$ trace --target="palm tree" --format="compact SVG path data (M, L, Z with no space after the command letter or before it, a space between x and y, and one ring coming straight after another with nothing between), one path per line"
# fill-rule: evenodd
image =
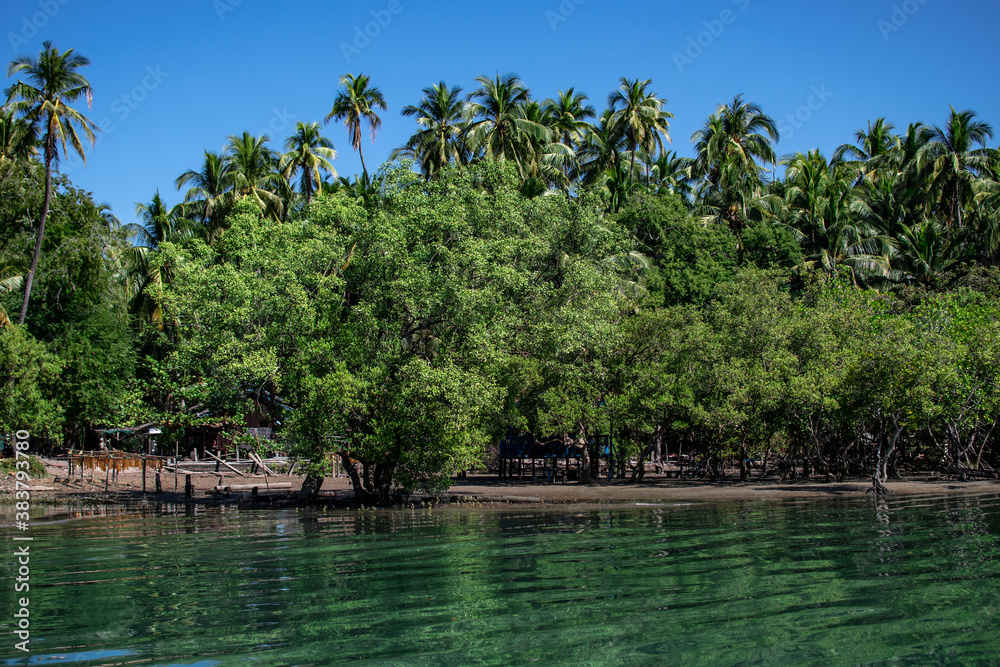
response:
M481 76L476 79L481 87L468 96L467 121L465 141L470 150L491 159L514 162L523 181L528 178L537 159L534 148L538 143L548 143L549 131L537 120L531 120L526 117L525 106L531 100L529 91L516 76L509 74L492 78Z
M119 226L130 243L110 253L110 258L116 269L119 283L132 313L162 329L165 320L161 305L163 290L172 277L169 265L152 261L161 244L168 242L183 244L195 238L205 238L209 230L197 222L184 217L184 205L168 207L157 190L149 203L136 203L135 212L139 222Z
M744 101L742 95L737 95L729 105L720 105L715 114L708 119L704 127L691 137L697 148L697 155L694 165L694 171L698 176L707 180L712 188L721 185L721 175L726 164L735 167L736 173L749 177L749 181L762 184L766 164L774 164L777 160L771 143L780 140L776 122L755 103Z
M545 193L550 187L568 190L570 186L570 175L576 163L576 153L569 145L561 143L559 135L549 126L550 119L541 103L531 100L522 105L523 120L542 126L546 131L541 134L528 137L531 147L527 154L527 180L536 181L534 185L527 186L529 191Z
M610 124L614 132L627 140L630 157L630 178L634 178L637 151L641 149L648 155L664 151L663 140L671 141L669 134L669 119L674 115L665 110L666 100L660 99L657 94L648 91L652 80L631 80L622 76L618 90L608 96L608 106L612 113Z
M884 118L877 118L874 123L869 121L867 130L859 129L855 134L856 144L843 144L836 149L832 157L832 162L844 162L856 167L862 180L873 170L883 166L890 157L894 149L899 143L899 139L893 132L895 126Z
M189 185L191 186L185 193L183 205L188 210L194 209L194 214L206 228L209 243L214 242L222 231L225 215L232 201L233 178L224 154L205 151L203 165L199 171L189 170L185 172L175 180L176 189L180 190Z
M251 197L257 202L262 211L280 220L284 209L279 192L283 183L287 184L277 170L279 155L267 146L268 136L255 137L248 132L244 132L241 136L231 135L225 151L226 170L232 180L234 194L238 197Z
M699 199L711 216L725 221L739 238L752 211L769 207L765 186L766 164L773 164L777 160L771 143L780 139L776 123L757 104L744 101L742 95L737 95L729 105L721 104L707 120L703 128L693 134L692 139L696 146L697 155L692 164L692 175L701 181L698 190Z
M976 193L976 180L990 173L991 164L997 160L997 150L986 147L986 140L993 138L993 128L987 123L977 119L973 111L956 112L952 106L947 125L943 128L934 127L932 140L925 145L917 161L932 169L930 188L936 197L935 204L945 218L949 231L953 226L963 228L963 210L969 205Z
M783 223L803 246L810 261L807 266L821 268L832 276L836 276L841 266L849 268L854 279L885 279L894 277L890 264L890 256L894 249L894 240L883 233L872 221L873 216L860 191L852 186L852 170L842 163L832 165L816 150L806 155L797 154L783 161L787 169L784 195L786 214Z
M37 153L37 125L29 122L24 118L17 118L11 110L0 108L0 178L4 178L10 174L16 164L27 160Z
M651 169L652 182L674 194L681 195L685 202L690 206L690 197L693 191L691 184L693 160L689 158L679 157L675 151L668 151L660 154L653 163Z
M149 203L135 203L135 213L140 222L122 226L134 245L152 250L158 249L161 243L169 242L182 244L193 238L204 235L204 228L183 216L183 209L180 205L171 208L166 205L157 189Z
M0 260L0 298L9 293L19 290L23 284L23 267L17 262ZM0 328L7 328L12 325L4 308L0 304Z
M562 143L574 150L578 150L584 137L592 128L588 119L597 118L593 106L586 104L588 96L576 93L574 88L569 88L566 92L560 91L555 99L544 100L543 107L546 117L545 125L551 129Z
M947 229L936 220L926 220L911 226L904 226L896 236L898 248L896 257L893 263L900 271L906 280L929 286L964 259L967 254L965 244L948 234Z
M465 105L461 97L462 88L455 86L449 89L443 80L436 85L424 88L423 97L417 106L409 105L403 108L402 115L406 117L415 117L418 125L421 129L411 136L404 147L393 152L392 158L409 153L420 166L422 173L428 178L432 177L451 162L463 163L467 162L467 152L462 140L463 122L465 114Z
M7 77L24 73L26 80L20 80L7 90L7 102L14 113L33 124L44 125L43 152L45 171L45 188L35 248L25 281L24 298L18 321L22 325L25 320L34 278L40 255L51 198L51 176L54 162L58 162L60 144L63 154L67 156L67 143L85 160L84 149L78 129L93 146L96 140L97 125L69 105L83 97L91 104L93 92L89 82L78 70L89 64L90 60L71 49L61 53L53 47L51 41L45 41L38 57L19 56L10 63Z
M313 122L309 123L297 122L295 134L285 141L285 152L279 163L279 170L289 182L296 171L300 173L299 183L301 193L305 197L307 205L311 203L312 195L318 188L322 180L321 173L326 172L336 179L337 173L331 163L337 156L333 143L321 135L320 124Z
M367 174L361 146L361 128L362 120L366 121L370 128L370 134L373 145L378 131L381 127L381 120L375 109L387 110L387 106L383 95L378 88L370 86L370 78L362 73L356 77L349 73L339 80L344 89L337 94L331 112L325 117L325 123L335 120L343 121L349 133L350 141L354 150L358 151L364 173Z

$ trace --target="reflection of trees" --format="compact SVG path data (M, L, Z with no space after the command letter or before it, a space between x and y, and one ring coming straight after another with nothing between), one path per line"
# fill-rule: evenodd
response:
M1000 522L994 499L961 497L940 499L894 497L877 501L741 503L552 511L421 510L348 512L288 511L261 513L198 507L192 511L109 514L98 519L44 525L36 529L32 608L48 650L77 647L136 651L135 658L173 656L178 659L215 654L224 662L248 657L287 664L376 659L407 662L417 654L441 664L548 662L861 662L905 656L908 645L944 645L938 629L948 628L977 651L989 644L996 612Z

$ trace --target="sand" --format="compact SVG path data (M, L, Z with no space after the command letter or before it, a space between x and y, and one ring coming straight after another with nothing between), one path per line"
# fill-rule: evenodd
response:
M550 484L500 479L494 474L474 474L464 479L454 479L451 489L439 494L412 494L406 501L413 503L435 503L536 506L579 504L646 504L670 501L772 501L810 498L865 497L871 481L863 479L827 483L815 480L785 482L772 478L741 483L733 478L719 481L668 478L650 472L642 483L630 484L620 481L603 481L590 485L575 482ZM132 502L139 500L175 502L184 498L184 477L170 472L161 472L162 494L156 494L153 473L147 473L145 497L142 492L141 470L122 472L116 482L108 484L106 494L104 475L99 470L92 481L89 470L82 481L78 476L69 479L66 461L46 460L48 476L31 482L33 502L59 502L73 500ZM260 503L290 500L302 484L303 476L241 477L224 469L221 473L192 474L195 502L237 502L253 500ZM1000 480L963 481L926 473L905 475L902 480L892 480L886 485L893 495L1000 494ZM328 477L321 488L320 501L349 503L353 497L349 479ZM254 499L249 490L215 493L215 486L258 485L258 495ZM0 489L5 497L12 498L13 476L0 480Z

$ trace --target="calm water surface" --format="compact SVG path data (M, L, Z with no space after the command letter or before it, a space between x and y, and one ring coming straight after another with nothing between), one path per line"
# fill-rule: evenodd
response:
M513 511L425 510L388 512L240 511L230 508L143 512L108 509L98 518L48 517L32 526L31 588L32 652L27 659L15 654L5 620L0 659L4 664L69 665L325 665L345 663L394 665L549 664L988 664L1000 658L1000 496L895 498L878 506L871 500L778 503L678 504L578 511ZM6 539L0 572L12 583L14 546ZM12 585L1 586L5 611L13 608Z

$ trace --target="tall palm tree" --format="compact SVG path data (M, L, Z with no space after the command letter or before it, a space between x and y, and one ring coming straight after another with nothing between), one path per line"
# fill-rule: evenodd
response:
M232 180L234 194L238 197L251 197L259 204L261 211L281 220L283 213L283 207L280 192L282 184L287 184L277 170L279 155L267 146L269 139L266 135L256 137L245 131L241 136L231 135L225 151L226 169Z
M393 152L393 159L404 154L412 155L426 177L431 178L451 162L463 163L467 161L467 153L462 138L465 104L461 98L462 88L455 86L450 88L442 81L437 84L423 89L423 97L417 106L409 105L403 108L402 116L415 118L420 129L410 137L405 146Z
M637 151L641 149L648 155L664 151L663 140L671 141L669 134L669 120L674 115L665 110L666 100L659 98L657 94L649 91L652 80L629 80L622 76L618 90L608 96L608 106L612 113L610 124L615 133L626 138L630 154L630 178L634 178Z
M214 242L222 231L225 215L232 201L233 178L224 154L205 151L203 164L199 171L189 170L180 175L175 181L176 188L180 190L189 185L184 197L183 206L206 227L209 244Z
M992 126L978 119L973 111L956 112L952 106L949 118L944 128L934 127L932 140L924 148L917 160L932 169L930 188L935 197L937 206L945 218L949 230L953 227L962 228L964 209L969 206L976 193L976 180L990 173L991 164L997 159L997 150L986 147L986 141L994 136Z
M51 178L54 162L58 162L60 144L63 155L67 155L67 144L86 161L80 134L93 145L96 140L97 125L70 105L84 96L90 108L93 92L88 80L77 70L90 64L90 60L71 49L61 53L46 40L38 57L18 56L9 65L7 77L24 74L26 80L20 80L7 90L7 103L14 113L31 123L45 127L42 140L45 171L45 188L35 248L25 281L24 298L18 321L22 325L25 320L34 278L40 255L51 198Z
M537 120L531 120L526 117L525 107L531 99L529 91L515 75L509 74L492 78L481 76L476 79L481 87L468 96L467 119L465 142L471 151L491 159L515 162L522 180L531 176L531 168L537 159L534 148L539 143L548 142L549 130Z
M692 142L696 144L697 154L693 168L698 176L707 180L711 186L719 186L725 164L735 168L736 173L749 177L750 182L763 183L762 177L766 170L765 165L776 163L776 156L771 143L781 139L776 122L755 103L744 101L742 95L737 95L730 104L719 106L714 114L706 122L704 127L692 136Z
M290 183L294 173L298 170L300 192L305 197L307 206L311 201L313 192L319 189L323 172L329 173L333 178L337 178L337 174L331 162L336 159L337 153L331 140L322 136L319 124L314 122L309 123L297 122L295 134L287 139L285 143L286 153L282 156L278 168Z
M382 92L378 88L370 86L370 77L362 73L356 77L349 73L339 80L344 89L337 93L331 112L325 117L325 123L335 120L343 121L348 131L352 146L359 154L363 169L363 173L367 174L361 146L361 125L363 120L368 123L373 145L378 131L381 127L381 120L375 109L386 110L387 106Z
M699 180L698 195L702 205L709 211L711 217L725 221L739 238L753 210L768 206L765 191L766 164L774 164L777 160L771 143L780 139L776 122L755 103L744 101L742 95L737 95L730 104L723 104L707 119L703 128L693 134L692 141L696 146L697 156L692 164L692 175Z

